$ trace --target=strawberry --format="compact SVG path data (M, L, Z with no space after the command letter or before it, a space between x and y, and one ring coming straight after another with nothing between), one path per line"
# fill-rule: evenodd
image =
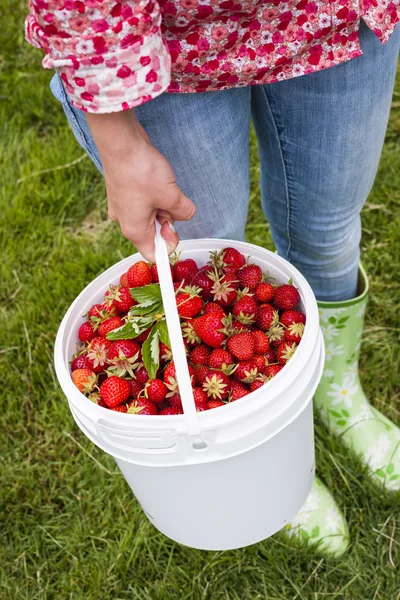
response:
M126 404L122 404L117 406L116 406L110 410L112 410L117 412L126 413L127 413L128 410Z
M265 356L263 355L254 355L252 359L254 362L257 368L257 370L259 374L263 374L265 371L267 365L266 364Z
M159 278L158 273L157 266L155 263L150 266L152 277L152 282L155 283L159 283ZM171 264L170 267L171 275L173 278L173 272Z
M149 284L153 282L152 274L151 270L148 264L144 261L139 261L131 266L128 270L127 274L129 286L133 288L137 287L141 287Z
M189 355L189 361L194 365L208 365L209 360L211 353L211 351L206 345L202 344L192 350Z
M98 396L97 402L98 406L102 406L100 407L108 409L107 405L106 404L101 398L102 397Z
M289 325L285 331L285 340L289 342L294 342L298 344L299 344L302 338L304 330L304 324L302 323L291 323L293 324Z
M255 339L251 332L241 332L231 336L228 341L227 347L230 353L236 358L240 360L247 360L251 358L254 354L255 346Z
M265 332L262 331L258 329L253 329L255 330L252 330L253 337L255 338L255 353L258 354L264 354L269 350L270 346L268 338Z
M212 267L206 265L199 270L191 279L191 285L198 287L202 290L200 294L203 300L207 300L210 296L213 285L213 281L208 277L213 271Z
M162 341L160 344L160 360L163 362L167 362L171 361L173 357L171 349L165 344Z
M124 323L120 317L116 316L107 319L103 321L100 325L98 329L98 334L102 337L106 337L107 334L112 331L124 325Z
M86 321L80 327L78 333L78 337L81 342L90 342L96 335L95 328L94 330L94 325L92 322Z
M213 348L219 348L226 339L225 334L220 330L223 329L223 325L220 315L213 313L208 313L193 320L193 326L195 331L201 340Z
M123 403L128 399L130 395L131 389L130 383L124 379L116 376L110 376L101 384L100 389L100 395L103 400L106 404L108 408L113 408L118 405Z
M108 356L109 360L117 359L121 357L126 358L131 358L137 355L139 356L141 352L141 347L136 341L132 340L118 340L111 343L108 352Z
M284 341L280 343L277 349L276 354L278 362L283 365L287 363L292 357L297 348L297 344Z
M264 354L267 364L272 364L277 362L276 355L275 351L271 348L269 348Z
M249 329L249 325L247 325L236 320L233 320L231 324L231 328L233 332L248 331Z
M94 324L100 322L106 318L110 316L115 316L117 313L116 307L111 303L104 302L103 304L96 304L91 307L88 313L89 318Z
M171 361L167 366L164 371L163 376L163 380L167 387L169 391L166 397L169 397L178 392L179 390L178 384L176 378L176 373L174 361ZM189 373L192 383L195 377L195 372L192 366L188 365Z
M189 258L181 261L176 262L173 268L174 281L180 282L186 280L184 281L190 282L193 277L199 270L197 265L194 260Z
M141 392L143 388L142 384L139 383L136 379L132 379L130 382L131 388L130 396L133 398L137 398Z
M108 366L108 354L109 350L112 345L111 341L105 338L95 337L90 343L87 350L87 355L88 359L92 362L93 367L92 368L96 373L100 373L104 371Z
M128 276L127 272L125 273L123 273L120 278L120 285L124 287L129 287Z
M148 373L145 367L143 366L141 367L140 367L135 371L135 375L137 380L139 383L140 384L145 384L148 380L149 378Z
M161 403L165 398L167 394L168 388L162 380L158 379L154 379L146 383L145 388L145 393L147 398L153 402L157 404Z
M166 407L162 409L159 414L162 415L178 415L183 414L183 410L175 407Z
M127 414L146 415L157 415L157 410L156 406L153 402L146 398L141 397L133 400L128 403L128 407Z
M206 393L209 398L224 400L228 397L231 387L231 383L229 377L223 373L216 371L205 377L203 385L203 389Z
M194 327L193 321L189 320L181 323L181 328L184 341L186 347L191 346L196 346L201 343L201 339L197 334Z
M267 377L271 378L275 376L279 371L281 371L284 365L280 364L275 364L267 366L266 371L265 373Z
M252 392L261 387L270 380L271 376L265 375L266 374L261 374L257 376L257 378L251 383L250 384L250 389ZM279 365L275 365L273 366L277 366Z
M176 297L176 302L178 309L178 313L181 317L186 318L191 318L197 315L201 311L203 306L203 302L199 295L195 292L197 288L186 287L184 292L179 293Z
M166 398L167 404L167 406L169 406L173 408L178 408L182 413L183 411L182 401L179 393L174 394L168 398Z
M88 355L77 355L71 362L71 372L72 372L78 369L87 369L92 370L93 364L91 360L86 356Z
M273 348L277 348L281 342L282 341L284 340L285 336L285 331L283 327L283 326L278 323L278 324L271 327L267 332L267 334L270 344Z
M260 282L256 288L255 293L256 297L259 302L265 303L269 303L273 301L275 290L274 286L272 284L265 282Z
M254 292L258 285L262 279L262 271L259 266L254 264L249 265L245 266L238 270L237 275L239 280L239 284L241 288L248 288L248 292Z
M194 367L195 375L195 380L197 385L201 386L204 382L206 377L211 376L213 372L208 366L201 365L197 365Z
M236 274L228 273L221 276L217 271L209 275L213 282L213 285L211 291L211 295L214 301L224 307L232 305L236 300L237 296L237 292L236 292L239 282Z
M202 389L198 387L194 387L193 390L193 395L195 404L197 411L200 407L201 408L205 411L208 398L207 393Z
M283 312L280 318L280 319L281 324L288 328L290 324L296 323L301 323L305 325L306 321L306 317L302 312L295 310L290 310Z
M208 303L204 304L203 309L204 314L212 313L213 312L219 314L222 318L226 316L222 306L214 302L206 302Z
M224 371L230 366L234 364L234 360L231 354L227 351L223 349L214 349L209 357L208 364L209 368L218 369Z
M120 313L127 313L131 307L137 304L137 303L132 296L128 287L110 286L110 291L108 297L108 301L112 301L112 303Z
M127 374L134 378L135 376L135 370L142 366L141 359L141 348L137 342L132 340L120 340L113 342L108 351L108 360L111 366L107 371L120 377L124 376Z
M220 406L224 406L224 403L219 400L215 399L208 401L206 406L208 407L206 409L208 410L220 407Z
M294 309L300 300L300 296L298 291L293 285L289 284L282 284L275 289L274 304L276 307L282 310L289 310Z
M147 329L138 336L135 338L138 343L143 344L146 340L150 333L151 329L151 327L150 327Z
M254 360L250 358L250 360L239 361L237 368L235 372L235 376L238 380L246 383L250 383L255 380L258 374L257 366Z
M277 324L279 319L279 315L276 309L270 304L266 303L259 306L257 310L256 317L256 322L259 328L264 331L269 330L273 326Z
M235 379L234 378L231 382L230 401L231 402L235 401L249 394L250 392L247 386L243 383Z
M242 267L246 264L246 260L245 256L236 249L232 247L227 247L222 250L223 256L223 261L225 265L233 265L236 269L240 269Z
M77 369L72 372L72 380L75 385L82 394L90 393L94 388L97 381L96 374L92 370L88 369Z
M252 296L248 295L243 295L235 304L233 308L232 313L238 321L247 325L253 323L255 319L255 315L258 307L257 303Z

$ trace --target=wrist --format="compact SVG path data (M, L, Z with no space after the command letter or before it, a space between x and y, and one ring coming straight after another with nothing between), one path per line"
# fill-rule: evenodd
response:
M134 112L134 108L129 110L116 113L101 114L87 113L86 118L94 140L101 156L102 160L107 160L107 157L112 158L121 159L132 154L135 150L143 141L139 125Z

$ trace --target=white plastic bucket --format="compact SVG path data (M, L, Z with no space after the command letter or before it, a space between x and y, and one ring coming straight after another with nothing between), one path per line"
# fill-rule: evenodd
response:
M189 379L186 366L182 366L178 353L184 351L179 329L166 312L185 415L153 416L126 414L105 409L91 402L80 393L71 380L69 361L75 351L78 330L89 307L94 303L101 302L110 283L118 283L120 275L142 256L136 254L119 262L90 283L71 305L60 326L55 345L55 366L57 375L77 425L92 442L114 457L125 478L149 519L159 530L172 539L191 547L209 550L223 550L239 548L264 540L279 530L297 514L308 496L315 473L313 428L312 397L320 379L324 360L324 352L316 301L309 284L295 268L274 253L250 244L223 239L203 239L180 242L181 258L193 257L199 266L209 261L209 251L233 246L246 255L278 281L285 282L291 278L300 292L302 310L306 313L307 321L300 346L286 367L263 387L239 400L222 407L199 413L195 412L191 391L184 385ZM164 303L168 302L166 294L173 292L165 246L158 237L157 262Z

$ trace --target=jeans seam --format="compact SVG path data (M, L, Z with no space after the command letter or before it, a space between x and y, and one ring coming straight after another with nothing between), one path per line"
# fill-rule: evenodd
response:
M286 259L290 261L292 243L291 236L291 208L289 188L287 170L287 166L285 161L284 154L276 120L272 111L270 103L264 86L262 86L262 90L271 119L275 133L278 144L279 149L279 153L281 160L283 169L284 181L286 197L286 208L287 212L286 225L286 232L288 243L286 251Z

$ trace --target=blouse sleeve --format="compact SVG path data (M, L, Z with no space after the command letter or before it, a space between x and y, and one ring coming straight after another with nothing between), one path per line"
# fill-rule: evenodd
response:
M26 40L46 53L42 65L47 69L55 68L61 76L66 92L74 106L84 111L100 113L119 112L139 105L159 95L168 87L170 80L170 55L160 32L161 18L159 5L152 0L30 0L30 13L26 19Z

